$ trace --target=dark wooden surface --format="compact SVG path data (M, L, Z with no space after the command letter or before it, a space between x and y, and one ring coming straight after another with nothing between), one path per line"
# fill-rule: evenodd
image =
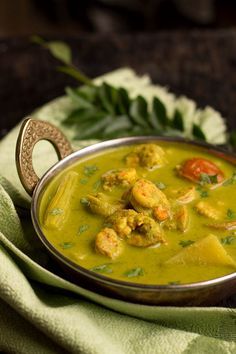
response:
M223 30L201 32L197 31L187 32L128 35L81 35L76 38L63 38L72 46L75 64L81 68L89 76L93 77L122 66L130 66L140 73L149 73L154 82L169 86L170 90L178 94L184 94L196 100L200 106L211 105L220 111L227 119L229 126L236 128L235 116L236 112L235 98L236 94L236 30ZM0 128L2 136L21 119L39 106L64 93L64 86L76 84L73 80L67 78L64 74L56 72L55 68L58 63L48 52L31 43L28 38L0 39L0 105L1 109Z

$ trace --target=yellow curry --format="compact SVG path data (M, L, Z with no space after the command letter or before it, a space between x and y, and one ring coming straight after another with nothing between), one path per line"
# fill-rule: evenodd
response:
M203 149L181 143L159 142L125 146L98 153L83 159L68 168L51 181L43 196L40 209L40 223L43 231L50 243L62 254L75 263L94 272L119 280L145 284L183 284L212 279L236 271L236 174L235 167L222 159L208 153Z

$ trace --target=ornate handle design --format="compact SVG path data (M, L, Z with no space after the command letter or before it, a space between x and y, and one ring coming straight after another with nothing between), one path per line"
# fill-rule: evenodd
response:
M16 164L19 177L24 187L28 194L32 195L33 191L39 180L39 178L35 172L33 167L32 158L33 150L36 143L41 140L46 140L52 143L56 151L59 160L63 158L72 153L72 149L70 144L66 138L61 131L50 123L30 118L26 118L23 122L20 130L16 146Z

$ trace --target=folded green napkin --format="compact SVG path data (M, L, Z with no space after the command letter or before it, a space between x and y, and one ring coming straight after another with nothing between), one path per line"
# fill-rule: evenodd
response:
M0 351L7 353L103 353L175 353L236 353L236 310L221 307L195 308L163 307L133 304L99 295L71 283L62 278L57 267L50 259L38 239L32 226L28 212L30 199L24 191L17 176L14 159L14 150L19 128L17 126L0 144L0 305ZM33 116L50 121L58 125L67 111L71 109L71 102L66 98L60 98L42 108ZM34 164L39 176L56 161L55 153L47 142L38 145L34 154ZM75 149L93 142L87 141L77 143ZM47 155L47 162L41 157ZM68 137L71 132L67 131Z

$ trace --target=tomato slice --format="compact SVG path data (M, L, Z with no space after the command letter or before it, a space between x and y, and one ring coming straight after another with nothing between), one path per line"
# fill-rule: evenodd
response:
M179 174L184 177L192 181L197 182L201 182L202 176L207 176L212 177L212 176L216 177L214 179L210 178L210 183L219 183L223 181L224 177L224 173L212 162L206 159L196 157L185 161L179 170Z

